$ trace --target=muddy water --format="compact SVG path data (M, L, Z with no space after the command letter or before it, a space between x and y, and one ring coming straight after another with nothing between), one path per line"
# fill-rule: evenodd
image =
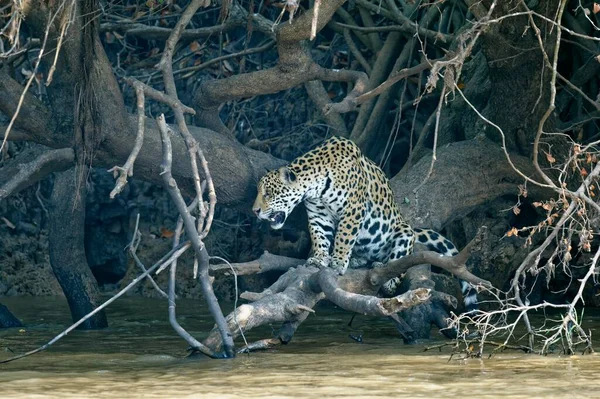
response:
M158 300L127 298L109 308L110 328L102 331L73 332L47 351L0 367L0 398L29 397L85 398L172 397L176 398L321 397L411 397L436 398L455 397L494 398L499 397L522 398L600 397L600 355L543 357L506 352L491 359L449 360L448 352L423 352L423 345L405 346L387 322L358 317L353 324L364 335L364 342L359 344L349 339L348 313L328 309L319 310L300 329L291 344L276 351L242 355L233 360L183 360L186 346L172 331L166 321L166 303ZM25 329L0 330L0 359L31 349L51 338L69 324L68 310L63 299L37 299L7 298L2 301L28 325ZM181 302L178 307L181 323L197 337L202 337L211 325L206 313L193 302ZM600 329L600 315L588 315L588 329ZM248 340L269 337L270 327L249 335Z

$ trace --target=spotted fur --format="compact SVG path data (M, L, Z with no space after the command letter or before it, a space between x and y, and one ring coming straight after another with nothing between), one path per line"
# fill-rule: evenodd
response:
M316 148L297 158L288 165L268 173L260 180L253 210L260 219L268 220L274 229L280 229L291 212L300 202L304 202L307 211L312 245L312 256L307 263L322 267L331 267L343 275L352 261L352 267L364 266L375 262L384 264L412 253L416 241L441 254L451 256L459 253L453 243L434 230L413 228L405 222L394 199L388 180L381 169L362 154L359 148L350 140L339 137L332 137ZM476 309L477 295L466 282L460 281L467 310ZM384 292L393 293L400 279L393 279L384 285Z

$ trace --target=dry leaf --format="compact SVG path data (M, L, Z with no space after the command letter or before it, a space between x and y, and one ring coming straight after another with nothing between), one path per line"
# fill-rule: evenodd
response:
M581 168L581 169L580 173L582 177L586 177L588 174L587 170L585 168Z
M514 206L513 209L513 211L515 215L519 215L521 211L517 206Z
M161 227L160 229L161 237L164 238L172 238L174 234L174 232L164 227Z
M598 3L594 3L593 6L593 13L596 14L600 12L600 4Z
M519 196L522 196L526 198L528 195L528 193L526 187L524 185L520 185L518 186L519 190Z
M543 205L541 202L534 202L533 205L535 207L539 207Z
M544 151L546 155L546 157L548 161L548 162L552 164L556 162L556 159L549 153Z
M544 203L542 206L542 208L548 211L552 210L554 206L553 204L549 203Z
M190 43L189 47L190 51L194 52L194 53L199 51L201 48L200 43L199 45L198 41L194 41Z
M514 227L513 228L505 234L509 237L510 237L514 235L515 236L519 235L518 234L518 230Z
M585 242L583 245L583 250L586 252L591 252L591 243L589 242Z

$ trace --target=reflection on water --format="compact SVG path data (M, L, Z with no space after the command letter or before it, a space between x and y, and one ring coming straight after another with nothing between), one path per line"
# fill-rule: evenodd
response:
M359 344L349 339L348 313L327 309L317 310L298 331L291 344L276 351L242 355L232 360L184 360L186 346L168 326L166 302L152 299L126 298L111 306L108 313L111 328L105 330L88 332L75 331L44 352L0 367L0 397L120 398L125 397L161 398L210 397L228 398L253 397L415 397L432 398L457 397L494 398L498 397L529 398L600 397L600 357L595 355L562 357L526 355L516 352L500 354L491 359L449 360L448 352L422 353L423 345L406 346L386 321L357 317L353 325L364 334L364 343ZM18 329L0 330L0 358L10 357L12 351L19 353L32 349L45 342L69 325L69 312L64 300L55 298L6 298L2 300L27 326L22 333ZM178 306L181 324L198 338L202 338L212 325L205 309L198 309L197 303L182 301ZM268 327L247 336L251 340L268 337L271 331ZM600 318L587 314L592 333L600 323Z

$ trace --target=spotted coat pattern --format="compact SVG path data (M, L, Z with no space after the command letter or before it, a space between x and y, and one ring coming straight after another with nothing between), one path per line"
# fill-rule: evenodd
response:
M388 180L381 169L362 154L359 148L350 140L339 137L332 137L316 148L297 158L288 165L268 173L259 181L257 197L252 209L260 219L268 220L274 229L280 229L291 212L300 202L304 202L307 211L312 248L312 256L307 263L323 267L331 267L343 275L349 266L359 267L375 263L386 263L412 253L416 241L441 254L451 256L459 253L452 242L433 230L412 228L403 218L396 203ZM467 283L461 282L466 308L474 308L476 301L474 292ZM385 291L393 292L399 280L393 279L385 285Z

